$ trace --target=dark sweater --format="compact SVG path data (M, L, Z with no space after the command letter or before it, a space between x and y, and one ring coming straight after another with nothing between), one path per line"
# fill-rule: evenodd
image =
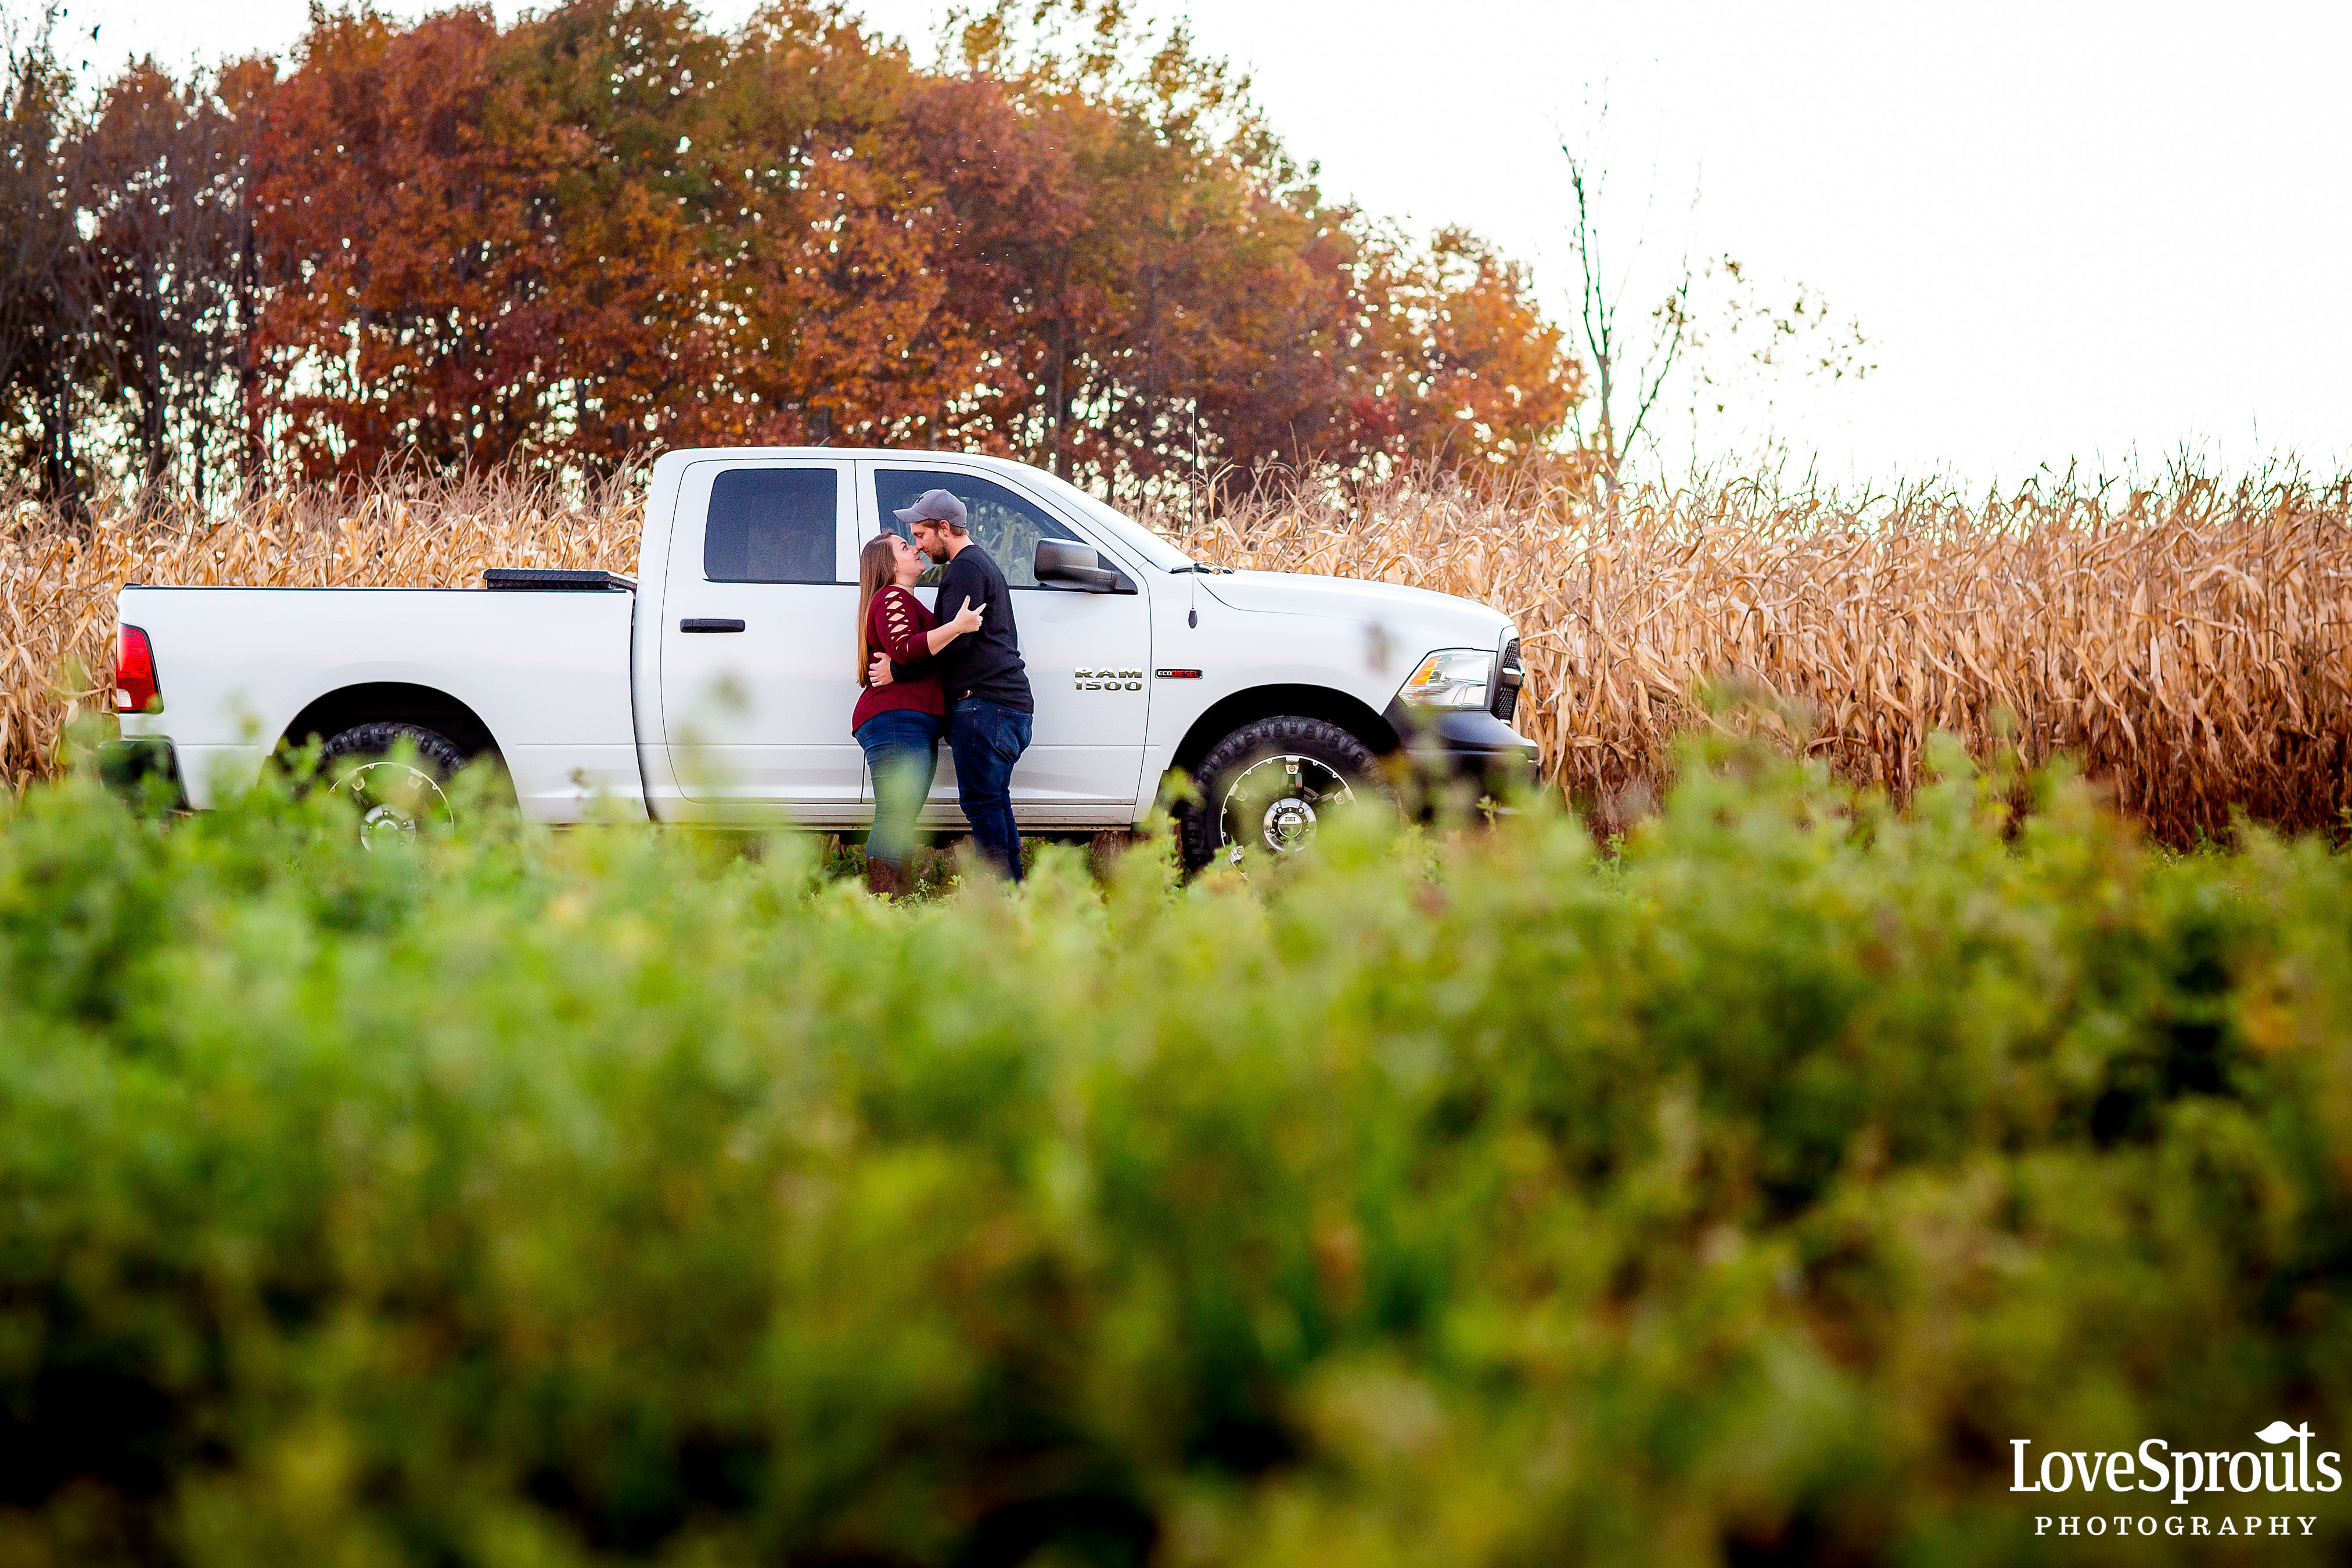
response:
M1017 711L1034 713L1034 700L1023 661L1010 591L1003 574L984 549L975 542L968 544L946 565L934 602L934 614L940 624L952 619L966 599L985 609L982 631L959 637L932 658L929 671L937 675L949 706L968 698L983 700Z

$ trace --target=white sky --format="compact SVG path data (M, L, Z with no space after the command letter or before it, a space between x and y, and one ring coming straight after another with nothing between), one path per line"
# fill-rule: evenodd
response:
M1731 252L1768 283L1808 282L1865 331L1877 369L1859 385L1822 392L1783 383L1769 421L1790 452L1835 478L2019 480L2039 466L2147 469L2186 448L2232 469L2288 451L2315 469L2352 467L2351 99L2341 75L2352 53L2352 5L1979 2L1969 6L1707 0L1460 0L1434 8L1423 0L1140 0L1146 16L1188 15L1199 45L1251 73L1257 98L1296 156L1320 163L1325 190L1422 231L1463 222L1532 264L1556 320L1572 313L1561 135L1591 125L1591 104L1607 101L1605 241L1641 257L1630 300L1646 303L1683 257ZM173 61L287 47L304 23L304 0L79 0L68 15L100 28L93 63L140 48ZM944 6L935 0L864 0L869 23L928 47ZM1746 448L1768 418L1752 405L1743 419L1700 432L1703 449ZM749 0L706 0L715 22L739 21Z

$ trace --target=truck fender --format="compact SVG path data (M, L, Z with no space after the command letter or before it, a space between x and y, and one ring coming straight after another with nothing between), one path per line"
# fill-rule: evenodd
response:
M352 727L373 722L405 722L436 731L456 744L469 760L486 755L498 760L499 751L494 735L469 706L445 692L425 686L397 682L371 682L340 688L313 700L289 724L278 741L281 746L299 747L315 738L323 742Z
M1244 726L1264 718L1293 716L1325 720L1349 731L1377 755L1386 755L1399 749L1400 737L1386 719L1360 700L1333 689L1303 684L1273 684L1244 689L1223 697L1202 712L1190 726L1171 760L1171 769L1191 773L1217 742Z

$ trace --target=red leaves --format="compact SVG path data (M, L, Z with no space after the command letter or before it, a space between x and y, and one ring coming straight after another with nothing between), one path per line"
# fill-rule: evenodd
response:
M257 145L253 193L268 296L254 335L273 437L290 465L308 474L362 472L410 451L446 466L537 454L601 467L640 447L708 441L944 445L1001 450L1129 481L1192 465L1194 409L1208 462L1469 460L1515 453L1556 431L1574 394L1574 374L1514 268L1461 235L1420 256L1320 201L1254 125L1211 134L1225 88L1213 68L1162 48L1130 83L1114 79L1099 51L1066 73L1053 60L959 76L924 72L832 11L784 3L726 39L702 32L682 6L583 0L501 33L485 10L449 11L402 30L370 12L321 18L283 80L246 83Z

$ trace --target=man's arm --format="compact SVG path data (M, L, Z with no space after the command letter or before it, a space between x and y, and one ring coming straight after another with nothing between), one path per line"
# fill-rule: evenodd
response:
M933 611L935 621L943 624L952 617L953 610L941 611L948 605L960 605L967 596L976 605L983 604L982 590L975 573L967 568L960 579L957 563L951 560L941 570L941 578L936 586ZM902 662L893 658L891 664L894 681L912 679L929 675L938 676L945 685L956 665L955 649L968 639L960 637L929 658Z
M985 582L977 566L966 563L967 551L947 564L942 574L935 600L934 616L942 624L950 619L958 607L968 598L974 605L984 606L987 601ZM947 688L978 643L974 638L960 637L934 654L929 666Z
M969 596L960 604L956 615L918 633L905 614L901 599L892 598L884 613L884 639L877 665L887 663L892 681L920 672L951 643L982 628L986 605L974 605Z

